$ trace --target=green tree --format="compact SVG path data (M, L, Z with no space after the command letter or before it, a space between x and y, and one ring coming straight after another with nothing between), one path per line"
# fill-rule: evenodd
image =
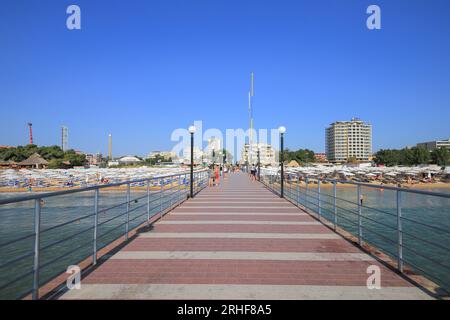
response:
M442 147L437 149L436 149L431 152L431 156L433 163L434 163L440 166L445 166L449 164L450 164L450 152L448 148Z
M384 150L382 149L375 153L374 161L377 165L394 166L399 164L400 162L400 150L392 150L388 149Z
M64 157L64 153L62 149L58 146L54 145L54 146L45 147L45 146L39 148L38 152L43 158L48 160L53 159L61 159Z
M70 162L70 166L84 166L86 163L86 156L83 154L78 154L73 150L72 149L67 151L64 154L63 160L66 161Z
M62 159L52 159L49 161L48 168L51 169L60 169L67 168L70 167L66 164L64 164Z
M290 149L286 148L283 153L284 159L284 161L290 162L290 161L294 160L298 162L300 164L314 162L315 160L315 155L313 151L306 149L299 149L296 151L291 151Z
M398 164L401 165L411 166L415 164L416 162L416 157L412 148L405 148L399 151L399 160Z
M425 164L429 163L431 158L430 153L426 148L422 147L414 147L413 149L412 147L413 163L414 165Z
M224 148L222 151L225 156L225 162L228 163L232 163L233 157L231 153Z

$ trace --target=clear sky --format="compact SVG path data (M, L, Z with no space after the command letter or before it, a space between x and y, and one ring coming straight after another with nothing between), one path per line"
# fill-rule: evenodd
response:
M129 154L144 155L152 150L171 149L170 133L176 128L187 127L195 120L202 120L205 128L248 128L247 100L250 72L255 72L254 116L256 128L275 128L281 125L287 126L286 145L290 148L309 148L319 152L324 151L324 130L331 122L356 116L372 124L374 152L380 148L397 148L423 141L450 138L450 1L446 0L198 0L26 0L2 0L0 6L0 145L23 145L28 142L27 122L33 122L35 144L44 145L60 144L62 124L69 127L69 146L78 150L107 153L108 133L114 134L114 156ZM82 12L82 31L69 31L66 27L66 8L71 4L79 5ZM371 4L380 5L382 12L382 30L371 31L366 28L366 9Z

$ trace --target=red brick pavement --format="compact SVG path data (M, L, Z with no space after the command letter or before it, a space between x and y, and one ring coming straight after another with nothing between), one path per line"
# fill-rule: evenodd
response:
M359 248L340 237L333 239L319 239L322 234L334 234L332 230L323 225L298 225L291 222L317 222L315 219L290 203L274 195L259 183L250 181L245 174L232 174L222 182L221 186L208 188L163 217L162 221L183 222L179 224L164 224L156 222L149 238L142 234L125 246L119 253L130 253L136 256L132 259L111 257L81 281L84 286L109 284L145 285L162 284L209 285L216 284L239 285L334 286L341 288L352 286L365 289L368 276L367 267L372 264L380 267L382 274L382 287L411 288L411 284L391 270L376 261L337 260L311 261L307 259L291 260L264 259L264 253L331 254L349 254L364 254ZM254 260L250 258L229 259L207 258L184 258L170 256L174 253L184 254L182 252L201 252L205 253L230 252L248 252L248 256L262 257ZM167 258L141 258L140 254L153 253L167 254ZM74 298L90 298L93 291L81 291ZM114 298L133 298L132 294L125 292L115 293ZM308 234L312 237L304 240L288 237L295 234ZM189 238L189 233L208 233L208 237ZM230 233L231 238L213 238L214 233ZM107 290L100 286L94 297L108 294L100 290ZM258 238L247 238L242 235L258 232ZM287 239L275 238L279 234L287 236ZM372 291L368 293L376 297L376 292ZM71 298L71 291L64 298ZM207 222L203 224L194 224L200 221ZM165 233L168 237L157 237ZM184 237L176 237L183 232ZM225 221L234 221L226 225ZM268 223L275 220L277 224Z

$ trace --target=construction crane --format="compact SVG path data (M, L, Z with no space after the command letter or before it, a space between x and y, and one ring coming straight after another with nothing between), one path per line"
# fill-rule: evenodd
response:
M33 140L32 127L32 123L28 123L29 131L29 144L33 144Z

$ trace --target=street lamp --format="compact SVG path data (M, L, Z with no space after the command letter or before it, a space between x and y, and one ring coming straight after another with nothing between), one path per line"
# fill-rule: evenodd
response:
M226 158L226 151L224 148L222 151L222 174L223 178L225 176L225 172Z
M260 169L261 165L260 160L260 149L258 145L257 154L257 166L258 170L257 168L258 172L258 181L260 181Z
M281 176L281 180L280 197L283 198L284 196L284 133L286 132L286 128L284 126L280 126L279 128L280 138L280 156Z
M190 198L193 198L193 190L194 176L193 172L194 164L194 134L196 131L196 130L195 126L190 126L188 129L189 132L191 136L191 157L190 176Z

